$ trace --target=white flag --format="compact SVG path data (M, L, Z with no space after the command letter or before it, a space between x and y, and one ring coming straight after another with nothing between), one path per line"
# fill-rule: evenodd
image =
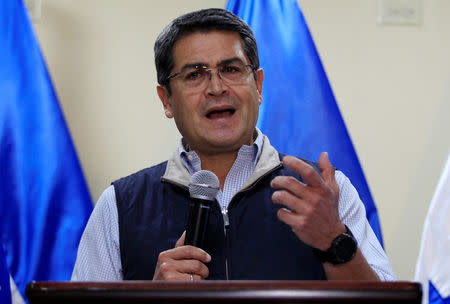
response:
M423 304L442 304L440 303L450 304L450 152L448 158L437 187L430 206L425 223L421 246L416 268L415 280L421 282L423 287Z

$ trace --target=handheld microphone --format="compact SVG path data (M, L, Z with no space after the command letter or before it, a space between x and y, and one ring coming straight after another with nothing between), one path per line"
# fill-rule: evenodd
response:
M192 175L189 186L189 190L191 201L187 226L186 230L185 245L192 245L196 247L202 248L203 246L209 214L210 208L214 201L219 189L219 181L216 175L210 171L206 170L201 170Z

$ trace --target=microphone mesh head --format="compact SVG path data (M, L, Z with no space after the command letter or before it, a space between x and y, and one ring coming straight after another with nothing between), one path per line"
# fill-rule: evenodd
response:
M215 197L216 197L219 190L219 181L217 177L213 172L206 170L202 170L195 173L191 176L189 187L189 192L191 197L196 198L204 199L214 201Z

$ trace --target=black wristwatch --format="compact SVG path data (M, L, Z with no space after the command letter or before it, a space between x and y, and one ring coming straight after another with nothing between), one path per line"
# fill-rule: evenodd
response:
M332 242L331 247L327 251L323 251L313 247L313 254L321 263L328 262L335 265L342 264L348 262L353 259L356 253L357 249L357 242L353 235L346 225L346 232L336 237Z

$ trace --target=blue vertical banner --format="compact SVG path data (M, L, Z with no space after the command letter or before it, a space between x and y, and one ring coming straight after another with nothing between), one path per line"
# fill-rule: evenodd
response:
M382 245L382 236L377 211L361 167L318 54L304 18L296 0L229 0L226 8L247 22L254 32L257 41L261 65L264 71L263 100L260 109L258 125L280 152L317 161L321 151L327 151L332 164L347 175L357 190L365 206L368 220L377 237Z
M78 243L92 208L92 203L72 141L61 110L27 12L22 0L0 1L0 172L0 243L5 251L7 267L22 295L26 286L31 280L69 280L75 262Z
M3 251L1 244L0 245L0 303L3 304L11 303L11 295L10 284L9 273L7 269L5 257Z

